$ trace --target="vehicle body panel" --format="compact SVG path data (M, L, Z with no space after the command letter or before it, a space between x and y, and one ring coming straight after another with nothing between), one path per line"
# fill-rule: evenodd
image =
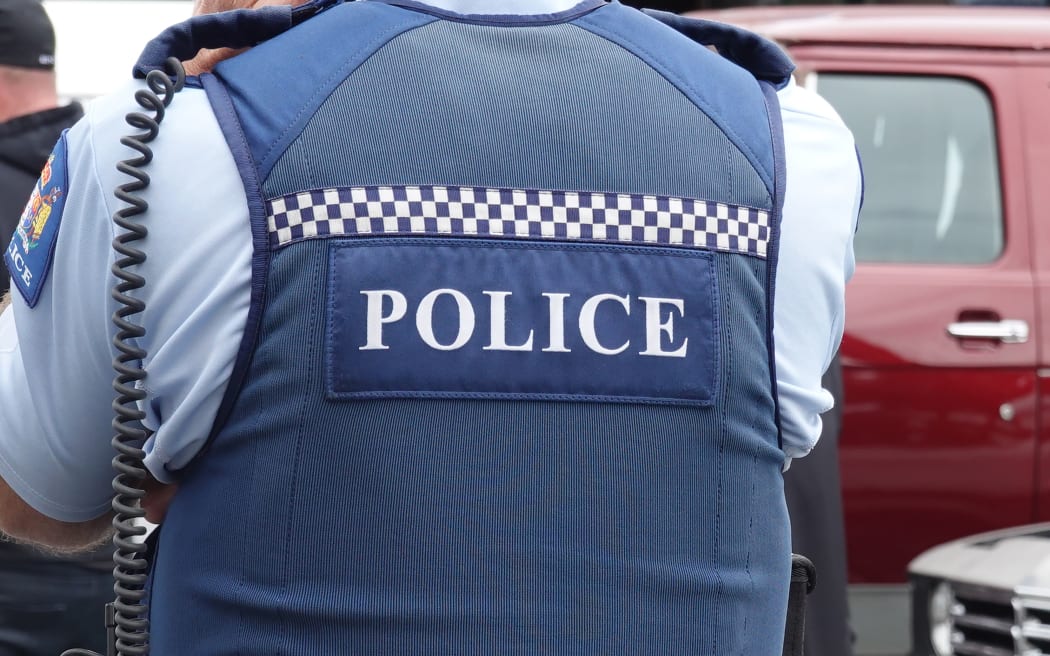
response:
M992 264L971 266L860 263L847 292L847 323L841 350L846 393L840 449L850 573L852 583L903 583L908 561L925 548L957 537L1034 520L1035 474L1032 464L1036 452L1037 340L1008 344L954 338L947 333L948 324L971 317L994 321L1017 319L1037 327L1025 167L1016 71L1009 63L965 64L965 53L940 53L937 61L910 62L900 48L864 55L863 61L825 60L813 51L797 57L804 69L820 73L841 72L957 77L975 81L989 94L996 118L1005 240L1003 254Z
M913 656L929 656L950 652L956 654L979 654L983 656L1039 656L1050 653L1050 524L1042 523L970 536L939 545L921 554L911 562L909 569L914 611L912 620Z
M1024 148L1026 162L1029 211L1032 218L1032 247L1035 264L1035 289L1040 320L1036 334L1040 349L1038 374L1040 390L1036 420L1041 438L1036 463L1036 479L1038 483L1035 521L1050 521L1050 444L1045 437L1045 429L1050 426L1050 219L1050 138L1050 65L1036 67L1027 67L1019 72L1019 82L1023 124L1025 133Z
M943 47L958 49L995 48L1013 51L1041 51L1050 48L1050 18L1043 9L987 7L874 5L862 6L814 6L776 6L690 13L695 16L746 27L791 47L797 44L835 44L855 46L914 46L924 49Z
M779 28L803 74L813 76L819 93L821 74L836 73L949 77L970 80L987 92L995 115L1005 241L1000 257L987 265L962 265L860 262L847 291L847 322L842 347L846 395L840 448L851 583L902 583L908 561L926 548L957 537L1034 520L1039 417L1037 372L1040 360L1036 298L1028 164L1021 92L1023 72L1017 66L1039 70L1050 65L1049 54L990 49L873 45L860 38L870 28L870 38L890 42L889 27L866 26L839 30L835 36L862 45L816 44ZM948 324L965 319L1020 319L1034 332L1024 344L955 339L947 333ZM898 42L909 39L906 32L891 32ZM814 41L816 32L802 32ZM862 13L880 16L881 10Z

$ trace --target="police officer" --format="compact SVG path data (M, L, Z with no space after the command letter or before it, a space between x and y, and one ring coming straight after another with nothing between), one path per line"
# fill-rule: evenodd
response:
M781 475L786 460L809 451L831 399L818 381L841 336L843 287L853 267L851 240L862 187L851 135L828 106L790 80L791 63L769 42L731 28L648 15L604 0L368 0L200 17L194 28L171 31L146 51L140 69L158 64L164 54L223 44L186 39L228 33L232 47L264 41L199 76L174 98L153 146L143 311L148 469L164 488L152 505L164 516L150 584L154 654L780 654L791 551ZM104 532L109 491L110 324L112 188L126 181L111 165L131 154L119 142L131 89L100 100L56 148L50 219L41 225L29 209L5 257L18 286L0 329L0 501L3 529L22 538L73 547ZM735 56L735 63L710 51L708 42Z

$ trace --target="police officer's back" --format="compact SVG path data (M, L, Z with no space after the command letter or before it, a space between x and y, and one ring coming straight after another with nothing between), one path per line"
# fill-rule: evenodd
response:
M822 126L825 151L797 179L834 170L843 182L817 215L828 260L800 267L799 250L783 253L791 278L821 280L824 300L798 300L821 318L803 331L823 340L813 358L799 335L783 378L775 370L772 309L785 176L802 140L777 95L792 102L788 62L770 44L721 28L710 35L749 54L739 67L664 24L618 4L589 0L579 4L551 2L547 13L474 15L469 6L370 1L336 6L224 63L174 100L156 147L150 230L157 249L145 266L147 303L164 309L147 337L149 468L160 480L180 484L159 536L151 593L154 653L343 653L770 654L780 652L789 572L789 542L781 476L784 457L806 450L820 394L821 350L837 341L836 319L859 180L848 132L818 103L804 120ZM59 148L70 170L70 195L56 240L97 237L100 197L71 198L80 169L120 152L112 139L121 100L109 99ZM0 474L38 512L69 521L93 517L106 495L87 483L40 492L11 473L45 471L12 440L20 461ZM26 327L71 287L57 253L54 270L36 269L16 300L17 344L28 355L43 348ZM105 190L118 177L103 171L97 185Z

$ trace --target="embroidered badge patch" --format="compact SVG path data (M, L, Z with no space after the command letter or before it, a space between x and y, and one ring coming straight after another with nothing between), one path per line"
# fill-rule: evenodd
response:
M68 185L67 178L67 155L66 136L64 132L43 168L41 175L20 218L17 229L5 253L5 261L14 284L19 290L29 307L34 307L38 301L51 266Z
M336 399L383 398L487 398L711 405L716 401L721 358L718 337L718 284L714 254L708 250L605 244L400 237L396 238L352 238L330 242L326 348L328 398Z

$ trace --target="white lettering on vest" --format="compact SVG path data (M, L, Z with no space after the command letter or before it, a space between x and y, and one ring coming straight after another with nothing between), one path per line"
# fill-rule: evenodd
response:
M628 316L630 315L630 295L621 297L611 294L598 294L585 301L581 309L579 320L579 330L584 343L594 352L605 355L617 355L627 349L630 344L629 340L616 349L605 348L598 339L595 326L595 317L598 306L605 301L619 301Z
M534 330L530 329L526 340L523 344L515 345L507 345L506 340L506 299L513 293L505 291L482 291L485 295L490 297L490 343L482 349L484 350L517 351L532 351L533 338Z
M422 298L415 312L415 323L418 336L426 345L435 350L450 351L462 348L472 340L476 326L476 312L469 297L457 289L444 288L431 291ZM681 337L680 344L675 341L675 321L685 317L684 299L638 296L645 305L645 348L637 353L641 356L687 358L689 337ZM395 289L360 290L366 299L365 320L365 344L358 350L387 350L391 348L384 343L384 326L402 321L409 312L409 304L404 294ZM630 348L630 339L614 349L604 345L598 335L597 314L600 306L607 301L621 305L627 318L631 316L632 296L603 293L589 297L583 302L576 320L579 337L590 350L601 355L616 356ZM482 349L489 351L534 351L535 327L529 327L527 337L519 344L507 344L507 299L514 294L509 291L482 291L488 299L490 324L489 341ZM566 339L566 300L572 295L559 292L543 292L548 308L548 345L541 351L551 353L570 353ZM450 343L441 343L434 332L435 307L441 296L449 296L454 302L454 306L448 306L438 312L455 312L456 336ZM534 325L540 321L540 317L530 317ZM526 326L520 322L514 325Z
M571 295L567 293L554 293L546 292L541 295L548 298L549 302L549 346L541 350L545 352L562 352L567 353L572 351L565 346L564 322L564 305L565 299Z
M389 349L382 341L382 328L384 324L397 322L404 317L407 312L407 301L404 295L394 290L366 290L360 292L367 298L366 321L366 343L358 350L382 350ZM383 298L391 298L391 309L389 314L383 315Z
M416 315L416 322L417 330L422 340L433 349L447 351L459 349L469 341L475 328L475 315L474 310L468 298L459 290L444 288L435 290L427 294L420 302ZM455 300L458 312L458 332L454 341L447 345L439 343L434 333L433 318L433 312L436 301L441 295L449 295Z
M16 241L12 240L8 252L11 258L17 273L28 288L32 286L33 276L24 259L18 249Z
M642 296L637 297L646 304L646 349L639 355L686 358L688 338L684 339L680 348L673 351L664 351L661 347L661 334L666 333L670 347L674 342L674 312L668 312L666 321L661 322L661 305L666 304L671 306L677 310L679 316L684 316L684 300Z

